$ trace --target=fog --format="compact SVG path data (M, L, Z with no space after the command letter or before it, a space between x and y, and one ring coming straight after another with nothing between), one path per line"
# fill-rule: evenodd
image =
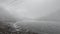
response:
M2 18L4 20L3 18L5 18L6 15L6 19L7 17L13 18L16 22L15 23L19 24L18 22L20 22L20 25L21 23L24 22L24 24L28 24L32 30L33 29L33 31L45 34L46 32L48 34L50 33L50 34L60 34L59 32L60 32L60 0L14 0L12 1L12 0L10 1L10 0L7 1L7 0L6 1L3 0L2 2L0 2L0 18ZM20 21L19 20L22 20L22 22ZM16 21L17 19L18 21ZM0 0L1 1L1 0ZM3 11L2 11L3 10ZM16 20L15 19L16 19ZM18 19L19 19L19 20Z
M8 9L10 13L14 14L16 16L22 18L20 17L32 18L32 19L37 18L48 16L50 14L55 12L60 9L59 5L60 7L59 0L55 1L57 0L24 0L26 1L22 0L19 0L15 1L13 3L13 1L9 3L8 2L4 3L5 8L7 8Z

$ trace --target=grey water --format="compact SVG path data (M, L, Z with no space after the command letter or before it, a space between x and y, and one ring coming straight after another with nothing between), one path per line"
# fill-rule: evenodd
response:
M13 29L13 30L19 26L20 28L21 25L25 27L24 28L28 27L34 32L36 32L40 34L60 34L60 0L45 0L47 1L43 0L28 0L24 1L24 0L23 1L21 0L19 1L21 2L17 2L20 0L17 1L16 0L12 2L11 2L12 0L11 1L7 0L9 1L5 0L7 1L1 0L0 1L3 1L1 2L0 3L0 32L2 28L2 31L6 30L3 28L6 28L8 25L9 23L10 25ZM10 1L11 3L9 3ZM14 25L15 24L17 25ZM26 27L26 25L27 25L27 26Z

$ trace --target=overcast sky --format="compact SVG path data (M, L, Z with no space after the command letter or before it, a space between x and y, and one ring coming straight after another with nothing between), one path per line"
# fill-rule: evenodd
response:
M60 9L60 3L59 2L60 0L19 0L15 1L17 0L14 1L14 0L12 2L9 0L8 2L7 0L1 3L3 4L0 5L3 5L5 9L9 11L10 13L16 17L21 18L25 17L28 18L32 18L33 19L42 17L47 16L52 13L56 12L56 10Z

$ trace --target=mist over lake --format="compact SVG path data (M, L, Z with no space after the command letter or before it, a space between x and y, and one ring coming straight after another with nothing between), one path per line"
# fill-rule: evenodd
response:
M9 1L5 0L7 1L2 0L4 1L0 0L1 1L0 4L0 21L2 21L5 25L10 24L11 24L12 27L15 27L14 23L15 24L21 26L21 25L25 26L26 25L30 28L35 32L37 32L41 34L60 34L60 0L7 0ZM0 25L0 28L2 26L3 27L5 26Z

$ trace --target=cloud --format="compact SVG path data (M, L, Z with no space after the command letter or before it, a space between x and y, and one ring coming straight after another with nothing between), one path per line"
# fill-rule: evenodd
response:
M26 1L22 0L24 1L20 0L15 1L14 3L10 4L6 4L6 6L4 6L8 9L6 10L10 10L8 11L16 16L14 17L19 17L17 18L21 17L20 18L24 17L31 18L35 19L35 18L47 16L52 13L53 13L58 9L58 5L57 4L59 3L55 3L58 1L53 0L47 1L49 0L24 0Z

